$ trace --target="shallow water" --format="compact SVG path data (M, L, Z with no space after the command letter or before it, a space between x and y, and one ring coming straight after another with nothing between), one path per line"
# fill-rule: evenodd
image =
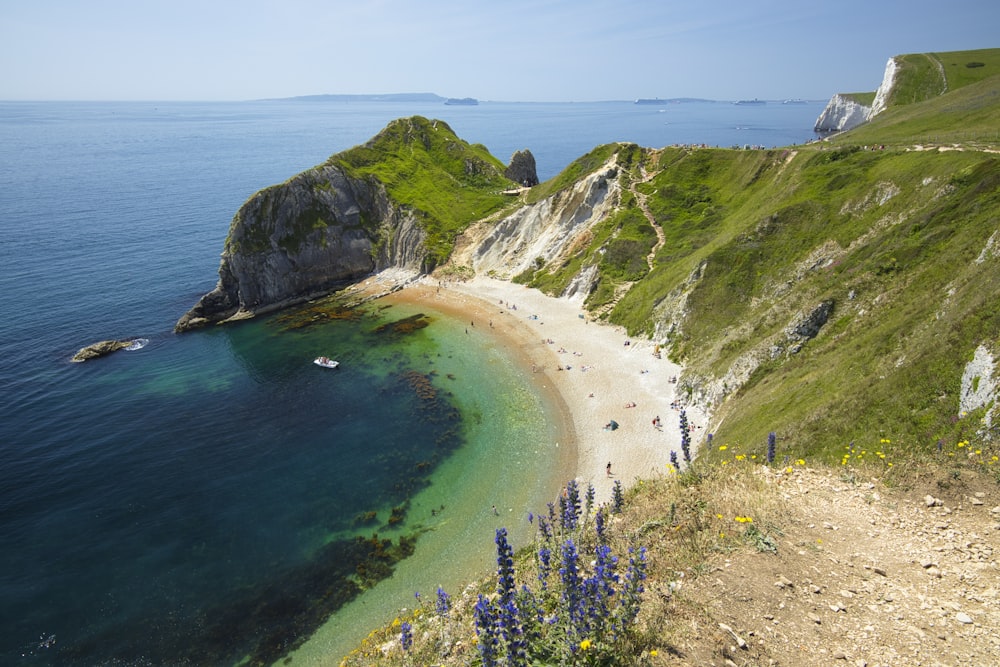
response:
M525 146L535 154L543 180L598 144L621 140L654 147L681 142L777 144L808 139L818 108L735 109L730 105L649 109L618 102L577 105L486 104L468 108L431 105L292 103L16 103L0 102L0 355L0 544L0 663L29 665L222 663L253 649L253 637L278 637L287 649L311 634L327 613L320 592L361 536L419 535L415 553L388 579L351 604L351 616L364 626L410 601L414 590L448 587L490 567L495 525L525 529L523 512L543 505L561 483L552 462L562 456L543 401L525 372L485 339L470 341L462 324L426 309L430 326L399 338L374 333L376 320L414 315L409 306L373 307L366 317L291 330L277 316L175 337L171 326L215 282L219 255L232 215L250 195L373 135L393 118L417 114L444 119L467 141L486 144L501 160ZM299 651L303 660L341 652L357 629L333 621ZM76 349L100 339L148 338L146 346L82 364L67 362ZM343 365L333 372L310 363L320 353L336 357ZM387 527L392 507L406 506L405 520ZM366 512L377 512L374 523L357 523Z

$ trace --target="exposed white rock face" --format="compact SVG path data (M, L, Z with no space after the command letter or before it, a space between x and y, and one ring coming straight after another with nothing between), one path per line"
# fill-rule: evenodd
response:
M608 216L618 199L615 195L620 187L616 180L617 170L612 161L571 187L537 203L520 208L516 212L494 224L480 226L466 231L452 258L454 264L471 266L476 273L509 279L532 267L539 268L559 259L577 246L576 241L594 225ZM575 294L585 296L590 291L585 276L593 274L585 269L569 289Z
M816 121L815 130L819 132L836 132L849 130L862 124L870 118L871 109L840 94L835 94Z
M987 428L991 427L993 414L997 396L997 378L995 378L996 363L993 354L983 345L979 345L975 351L973 359L967 364L962 376L959 409L962 416L968 412L984 407L989 408L984 417L984 424Z
M868 114L867 119L868 120L885 110L889 96L895 84L896 75L898 70L897 63L894 58L890 58L886 66L882 83L878 89L872 106Z

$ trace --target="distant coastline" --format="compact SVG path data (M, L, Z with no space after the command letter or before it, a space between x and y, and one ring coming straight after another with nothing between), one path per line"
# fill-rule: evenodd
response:
M439 103L445 101L445 97L432 93L393 93L391 94L321 94L289 97L283 98L270 98L263 101L306 101L365 102L434 102Z

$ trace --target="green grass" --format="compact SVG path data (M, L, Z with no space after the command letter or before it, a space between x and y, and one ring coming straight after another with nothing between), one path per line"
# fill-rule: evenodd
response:
M450 255L455 237L471 223L511 205L510 199L501 192L515 185L504 176L505 165L495 158L481 145L471 145L457 137L445 122L418 117L393 121L377 136L365 144L333 156L329 162L342 168L352 177L376 179L382 183L394 201L417 212L428 235L427 246L434 263L440 263Z

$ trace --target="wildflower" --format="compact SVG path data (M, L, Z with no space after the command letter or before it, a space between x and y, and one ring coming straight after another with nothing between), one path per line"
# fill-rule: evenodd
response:
M450 597L440 585L437 590L436 610L439 616L448 617L451 608Z
M677 455L676 451L672 450L670 454L670 461L676 471L680 472L680 466Z
M720 445L718 449L720 450L718 451L725 451L728 449L728 445L723 444L725 445Z
M598 539L602 544L605 540L605 517L604 515L605 511L603 506L597 510L595 517L595 529Z
M656 649L652 649L651 651L650 649L649 655L652 657L656 657L658 656L658 652Z
M800 458L796 462L797 465L803 466L806 464L805 460Z
M739 454L735 456L735 460L740 461L742 461L746 459L746 455L742 454Z
M612 508L612 512L616 514L621 513L624 500L622 486L620 480L616 480L613 487Z
M774 462L775 455L776 441L776 432L769 432L768 437L767 462L770 464Z
M690 430L688 426L688 422L685 410L681 410L679 418L679 426L681 433L681 446L685 462L691 464L690 443Z
M507 532L505 528L498 528L496 534L498 577L497 592L503 605L513 598L515 586L514 579L513 551L507 540Z
M722 514L718 514L717 512L716 517L720 520L724 518Z
M401 634L400 639L403 650L408 651L412 648L413 642L412 625L408 622L401 622Z
M579 646L580 650L585 651L589 650L592 644L591 639L585 639L581 641Z
M548 548L543 546L538 551L538 578L541 583L542 589L546 589L548 576L551 571L551 550Z

